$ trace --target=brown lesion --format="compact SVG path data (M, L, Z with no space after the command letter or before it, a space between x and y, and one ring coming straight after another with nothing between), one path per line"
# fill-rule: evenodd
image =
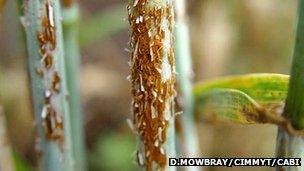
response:
M41 22L42 27L41 30L37 31L36 36L40 47L39 52L41 58L41 62L42 66L40 68L36 68L36 73L45 80L46 86L44 94L44 106L41 114L43 121L43 125L47 139L57 141L60 143L62 143L64 139L63 126L63 119L62 117L56 108L54 103L55 99L54 99L57 94L60 93L60 88L61 79L59 74L56 70L55 61L54 56L57 44L56 41L56 31L54 14L53 7L49 0L46 0L44 8L45 13L43 18Z
M58 73L58 72L55 71L52 78L52 88L53 92L59 93L60 91L60 85L61 79Z
M51 105L46 105L44 111L45 109L45 118L42 118L46 121L42 123L45 129L46 133L48 139L53 140L63 140L63 135L62 137L63 131L63 125L62 118L58 116L57 112L53 109Z
M279 113L275 115L264 108L262 107L256 107L257 110L255 112L251 112L245 109L244 107L243 112L245 114L248 121L253 121L257 123L268 123L276 125L280 127L280 129L284 130L285 131L289 134L293 136L304 136L304 132L303 130L299 130L294 127L288 118L286 118L284 114Z
M164 168L167 163L167 155L164 146L166 140L169 118L164 114L169 112L171 118L173 114L173 100L176 94L174 88L175 79L174 72L173 35L172 37L173 20L172 4L161 5L159 7L149 7L150 0L138 0L133 3L128 5L129 17L129 21L131 28L131 35L130 46L133 51L130 58L131 64L131 70L133 103L132 104L134 116L133 123L144 147L144 150L139 150L137 154L139 164L145 166L147 170L151 170L153 161L157 164L160 169ZM162 73L164 58L168 58L172 76L168 79L163 78ZM170 39L170 49L164 49L164 39ZM163 26L164 19L168 22L168 26ZM171 32L167 35L171 37L165 37L165 32Z

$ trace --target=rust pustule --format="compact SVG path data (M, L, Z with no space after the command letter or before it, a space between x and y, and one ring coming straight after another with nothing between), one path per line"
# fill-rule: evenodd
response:
M43 118L45 121L43 124L43 125L45 129L47 134L46 134L48 139L53 140L63 140L63 135L62 137L63 131L62 117L58 117L58 115L54 109L53 109L51 105L46 105L44 111L45 109L45 114L43 117Z
M60 83L61 79L58 73L59 72L54 72L52 79L52 90L57 93L61 92L60 91Z
M44 74L42 69L40 68L36 68L35 70L37 74L38 76L39 74L39 77L43 78Z
M43 11L44 13L41 23L42 28L36 32L37 41L38 41L40 49L39 48L39 53L41 57L41 67L36 69L36 73L42 77L45 81L44 102L44 106L41 113L41 116L43 120L43 126L45 131L46 137L49 140L58 141L61 145L64 139L63 126L63 118L59 112L57 108L55 103L57 94L60 92L60 85L61 79L56 67L56 62L54 56L56 48L56 32L54 12L53 7L51 1L46 0Z
M173 15L172 2L165 3L161 1L149 0L136 0L128 5L128 17L131 28L130 35L130 46L132 51L130 56L131 78L132 88L131 92L133 96L132 108L134 116L133 121L134 127L144 147L137 152L137 157L139 165L143 165L148 170L152 170L153 162L161 171L167 164L167 155L165 145L169 120L173 117L174 109L174 98L176 93L174 89L175 77L173 41Z
M54 61L54 57L50 54L45 54L44 60L43 58L44 64L46 69L50 69L53 65Z

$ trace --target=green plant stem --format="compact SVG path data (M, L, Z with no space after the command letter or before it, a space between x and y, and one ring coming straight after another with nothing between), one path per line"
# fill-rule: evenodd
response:
M297 30L296 34L295 45L293 55L293 59L291 71L291 75L289 87L284 114L288 118L289 118L295 128L302 130L304 127L304 0L299 0ZM279 128L277 138L277 157L287 157L304 158L304 150L303 152L304 144L304 138L291 135ZM299 167L287 167L283 168L288 171L299 170L304 170L304 165ZM281 168L276 168L278 170L283 169Z
M14 164L13 157L7 133L6 128L7 130L6 126L4 114L2 106L0 106L0 170L7 171L14 171L15 169Z
M286 104L285 112L286 116L290 119L294 126L298 129L304 129L304 74L304 20L303 22L304 16L304 1L300 0L299 3L299 13L297 27L296 39L295 46L293 54L293 58L289 88Z
M192 75L193 73L192 68L192 64L190 43L189 32L187 23L186 19L185 0L175 0L174 3L176 19L175 30L175 45L176 63L176 67L178 75L177 77L179 85L181 91L179 97L181 98L182 108L183 112L181 116L181 122L182 132L181 137L183 141L182 143L182 155L189 157L198 157L200 151L197 136L198 136L195 125L194 118L194 98L192 92ZM186 170L199 170L199 167L187 167Z
M84 136L83 121L83 116L82 111L80 94L79 87L79 76L80 56L80 52L78 42L78 31L79 13L79 9L78 4L74 3L67 7L64 6L62 10L63 19L62 21L63 25L64 45L65 57L67 81L69 94L69 98L70 114L73 138L74 145L75 165L75 169L80 171L84 171L86 167L85 152Z
M198 157L199 152L200 152L198 143L196 127L195 126L193 110L194 110L194 99L192 91L192 75L193 73L192 68L192 64L190 48L190 42L188 26L186 21L185 10L185 0L175 0L174 3L176 19L175 36L175 43L176 65L178 76L177 76L179 84L181 91L182 101L182 105L183 113L181 117L183 145L183 155L189 157ZM198 170L198 168L192 167L188 167L187 170Z
M46 16L45 0L27 0L24 5L24 20L23 24L25 28L27 46L28 56L29 73L30 75L32 96L37 128L39 148L41 149L41 161L40 165L42 170L49 171L57 170L60 171L68 171L75 170L74 168L73 147L70 120L69 108L67 98L67 88L65 74L65 66L63 44L61 21L61 14L59 0L50 0L49 2L53 7L54 20L55 30L56 46L52 53L54 61L53 68L45 71L44 77L39 76L37 73L37 69L44 67L42 63L41 55L39 54L40 46L37 37L37 32L42 30L42 16ZM54 74L55 70L60 77L60 91L52 100L52 104L53 106L63 119L62 121L63 125L63 143L47 138L47 136L43 124L45 120L42 117L42 112L45 105L45 93L50 87L50 81L47 75Z

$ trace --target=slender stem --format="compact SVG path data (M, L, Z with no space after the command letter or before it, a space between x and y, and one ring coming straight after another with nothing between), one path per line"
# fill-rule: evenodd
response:
M41 151L41 164L42 170L50 170L67 171L74 170L73 146L72 139L68 101L68 97L65 73L65 67L62 32L61 21L61 14L59 0L27 0L24 5L24 17L23 24L25 28L28 56L29 71L31 82L33 103L36 119L36 126L39 138L38 141Z
M0 106L0 170L7 171L14 171L15 169L14 165L13 158L10 145L8 138L7 132L6 130L6 126L4 114L2 106Z
M293 58L289 88L286 104L285 113L290 119L295 127L299 129L304 129L304 74L304 20L303 22L304 16L304 1L300 0L299 3L299 13L297 27L296 39L295 46L293 54Z
M63 18L62 22L63 24L64 46L65 56L66 69L68 89L69 93L69 97L70 115L74 146L75 164L75 169L82 171L86 170L85 151L84 137L83 120L83 116L82 111L80 94L79 87L79 77L80 55L78 41L78 31L79 11L78 4L75 3L68 6L63 6L62 12Z
M130 60L131 74L132 90L133 99L132 106L134 117L134 126L139 138L137 157L139 165L146 170L175 170L175 167L168 167L168 159L175 156L174 102L174 98L176 93L174 89L175 77L175 66L173 48L173 30L174 18L172 0L161 0L157 1L151 0L131 0L128 6L129 20L131 28L131 36L130 40L131 54Z
M199 147L197 137L197 133L194 120L193 107L194 109L194 101L192 93L192 72L193 74L192 68L192 64L190 48L190 42L188 26L185 17L185 0L174 0L176 15L175 40L176 66L178 74L178 80L181 91L183 113L181 117L183 145L183 155L190 157L198 157L199 151ZM192 168L186 168L190 170L195 169L194 167Z
M304 129L304 0L299 0L299 9L296 38L295 46L293 54L293 60L292 65L290 82L289 87L284 114L288 118L289 118L295 128L300 129ZM303 150L304 146L304 137L298 137L290 135L283 130L279 128L277 139L277 157L285 157L304 158L304 154ZM288 170L304 170L304 165L299 167L295 167L277 168L277 170L283 169Z

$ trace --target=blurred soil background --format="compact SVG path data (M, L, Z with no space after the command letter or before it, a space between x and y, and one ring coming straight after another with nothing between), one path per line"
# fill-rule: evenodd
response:
M126 123L126 119L131 117L130 110L130 84L126 79L129 73L128 63L129 53L123 49L128 48L128 23L126 19L126 1L116 0L88 0L80 2L82 17L80 28L80 39L82 59L81 66L81 83L82 103L84 110L84 118L88 161L90 170L136 170L134 155L135 149L135 137L131 132ZM188 14L191 37L192 55L196 82L220 76L250 73L289 73L295 26L297 6L296 0L228 0L188 0ZM0 104L3 105L7 120L9 135L13 148L14 154L23 170L34 170L37 159L35 155L35 135L33 115L31 108L31 103L26 66L26 52L24 38L16 4L12 1L8 1L0 21ZM201 149L201 156L208 157L274 157L275 147L276 127L268 125L254 125L248 126L219 123L203 123L198 125ZM242 170L245 168L209 168L209 170ZM250 168L250 170L272 170L269 168ZM101 22L89 23L94 19Z

